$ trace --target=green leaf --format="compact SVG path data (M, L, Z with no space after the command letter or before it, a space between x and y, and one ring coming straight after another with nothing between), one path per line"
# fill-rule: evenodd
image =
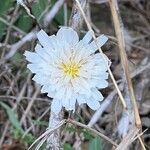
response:
M76 120L84 124L85 124L85 122L83 118L79 113L75 113L76 117L77 117Z
M42 126L46 126L47 127L48 126L48 122L44 121L33 120L33 122L35 125Z
M96 137L92 139L89 144L89 150L102 150L102 146L100 137Z
M73 150L70 144L66 143L63 145L63 150Z
M9 9L13 6L13 1L11 0L0 0L0 17L6 16L8 14L6 14ZM0 40L5 33L4 31L5 31L7 26L2 22L0 20Z
M30 133L28 133L22 140L23 142L29 144L30 145L37 139Z
M23 138L22 136L24 135L24 132L22 132L19 130L13 127L12 127L10 131L14 139L18 140L25 144L29 144L29 145L33 143L36 139L31 133L26 134Z
M65 129L67 131L71 133L72 131L73 133L76 132L76 128L75 127L71 125L72 126L68 125L67 125Z
M5 33L6 25L4 23L0 22L0 40Z
M15 25L22 30L26 32L28 32L32 27L33 23L33 19L24 11L22 11L22 13L17 21Z
M63 25L64 23L64 8L62 7L58 12L56 15L54 19L54 23L58 24L59 25ZM68 20L70 15L71 15L71 9L67 8L67 16L68 16L67 20Z
M32 12L36 19L38 20L40 16L43 12L47 6L48 4L48 0L38 0L34 2L32 6Z
M23 60L23 56L20 52L16 52L18 53L14 53L16 54L10 59L12 64L15 66L13 67L19 67L21 70L20 65L21 63L22 65Z
M62 7L56 15L54 19L54 21L60 25L63 25L64 23L64 11Z
M85 140L92 140L93 138L93 136L90 131L89 131L85 129L81 129L82 134L83 133Z
M13 3L13 0L0 0L0 15L1 15L6 12L7 12L10 7L12 7Z
M2 102L0 102L0 104L6 111L8 116L11 123L16 129L21 131L22 133L23 131L23 130L20 124L14 111L6 104Z

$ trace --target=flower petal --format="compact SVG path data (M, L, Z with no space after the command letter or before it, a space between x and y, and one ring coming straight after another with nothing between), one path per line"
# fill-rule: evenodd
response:
M102 94L95 88L93 88L91 89L93 98L98 101L102 101L104 98Z
M108 82L105 80L99 80L101 79L97 80L97 82L96 87L100 89L108 87Z
M44 60L45 59L43 59L36 53L28 51L25 51L24 56L26 56L26 59L30 62L34 63L38 63L42 62L43 64ZM35 60L35 58L36 58L36 59Z
M56 35L58 39L58 40L63 41L70 44L72 46L76 44L78 44L76 43L80 40L79 39L77 32L72 29L73 28L65 27L61 27L57 33L57 35Z
M85 44L91 43L90 42L92 39L92 32L90 31L88 31L81 41Z
M73 96L72 98L68 99L68 103L66 104L69 104L65 106L66 110L71 110L75 111L75 109L76 97Z
M77 96L77 100L79 105L86 103L86 100L85 99L87 98L79 94Z
M102 35L100 36L96 39L96 43L95 43L95 41L92 42L89 44L89 48L91 50L91 52L93 52L94 53L98 49L97 45L100 47L102 47L106 42L108 39L106 36ZM96 44L97 43L97 44Z
M37 76L37 74L31 79L37 82L38 84L43 85L48 83L49 81L49 77L45 76L47 75L38 74Z
M53 58L52 57L51 53L49 53L44 49L46 48L42 48L41 45L37 44L35 48L36 53L47 62L51 62L49 61Z
M45 63L38 63L40 64L37 63L35 64L29 64L28 63L27 68L30 69L32 73L42 73L46 75L49 75L50 76L52 68L51 66Z
M50 46L49 42L50 44L50 40L49 37L44 30L40 30L37 34L37 37L40 42L42 45L43 46L47 48Z
M91 109L96 110L100 107L100 103L98 101L91 97L92 98L86 99L87 104Z

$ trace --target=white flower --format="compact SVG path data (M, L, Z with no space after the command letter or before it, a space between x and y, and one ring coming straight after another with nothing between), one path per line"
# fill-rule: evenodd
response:
M94 41L92 41L92 36L91 32L87 32L83 39L79 41L79 38L77 34L72 28L66 27L61 27L56 35L48 36L42 29L37 35L38 39L40 42L40 44L37 44L35 48L35 52L31 52L27 51L25 53L26 59L32 63L27 66L35 75L32 79L42 86L41 93L48 93L49 97L53 98L51 109L54 113L59 113L62 107L64 107L68 110L75 110L75 105L77 100L79 105L85 103L94 110L99 109L100 105L99 101L103 101L103 95L97 90L99 89L107 87L109 83L105 80L108 79L107 67L106 63L110 62L104 54L96 53L95 52L98 48ZM107 37L102 35L97 38L97 43L100 47L107 41Z

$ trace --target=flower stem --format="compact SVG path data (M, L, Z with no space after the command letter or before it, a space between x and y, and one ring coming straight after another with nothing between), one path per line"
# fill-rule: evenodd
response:
M55 150L59 150L60 148L60 144L61 146L60 141L60 128L58 129L48 137L47 142L47 143L46 149L48 150L50 149ZM58 114L56 114L53 112L50 113L49 124L48 128L51 129L49 128L54 128L62 121L63 117L63 111L62 111Z

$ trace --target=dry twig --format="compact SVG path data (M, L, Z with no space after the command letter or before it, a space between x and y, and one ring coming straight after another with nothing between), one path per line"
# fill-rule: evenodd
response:
M118 146L116 143L109 138L103 134L93 129L86 125L76 121L69 119L66 121L68 122L75 125L79 126L91 131L92 132L97 135L101 137L109 142L116 147Z
M135 122L138 128L142 127L141 126L141 122L139 114L138 109L136 102L135 96L134 94L133 87L131 79L129 70L129 66L126 53L125 48L125 43L123 33L123 25L121 21L121 17L119 16L119 12L118 5L116 0L109 0L109 4L110 4L111 11L113 18L114 25L116 34L118 40L118 44L120 51L119 50L120 54L122 67L123 67L127 83L129 92L129 94L133 107L135 118Z
M24 113L23 114L22 118L20 120L20 124L22 124L25 120L25 119L31 108L33 104L36 99L36 98L39 93L40 89L38 86L34 94L33 95L32 99L29 103Z

